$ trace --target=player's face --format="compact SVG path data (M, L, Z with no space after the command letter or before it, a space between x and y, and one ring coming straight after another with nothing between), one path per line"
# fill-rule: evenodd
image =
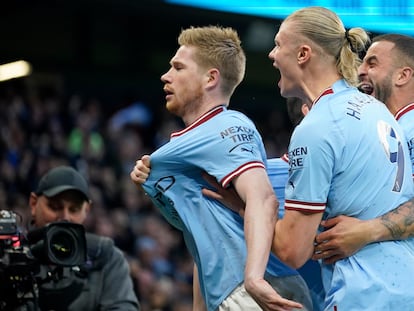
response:
M194 56L196 48L187 46L181 46L177 51L175 55L170 62L170 70L161 76L161 80L164 84L164 91L166 94L166 106L167 110L176 115L183 118L194 110L196 110L203 98L204 94L203 89L203 80L206 76L204 72L200 67L195 60Z
M297 94L298 80L298 73L297 52L298 46L294 39L291 22L283 22L275 38L275 46L268 56L273 62L273 66L280 71L280 79L278 85L279 86L281 95L285 97L293 97Z
M393 86L393 77L395 74L396 67L394 64L392 49L395 44L387 41L380 41L372 44L367 51L362 63L358 69L358 74L360 82L359 86L360 90L373 96L386 104L389 98L390 98Z
M31 210L31 215L36 227L42 227L51 222L61 221L66 220L75 223L82 224L86 218L90 208L90 203L84 199L84 197L76 191L68 190L49 198L43 195L38 195L31 193L29 202Z

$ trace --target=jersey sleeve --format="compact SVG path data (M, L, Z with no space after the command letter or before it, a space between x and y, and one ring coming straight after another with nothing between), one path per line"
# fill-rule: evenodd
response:
M323 130L316 129L315 125L304 122L296 128L292 136L289 148L289 160L290 172L287 184L285 190L285 210L296 210L311 213L323 212L325 210L329 191L333 174L334 158L332 150L337 147L332 145L332 140L327 139Z
M223 187L228 187L233 179L247 170L258 167L265 169L266 163L266 157L261 136L254 125L252 121L243 115L235 112L229 112L215 118L207 124L201 135L202 148L198 148L199 153L193 158L200 163L205 171L216 178Z

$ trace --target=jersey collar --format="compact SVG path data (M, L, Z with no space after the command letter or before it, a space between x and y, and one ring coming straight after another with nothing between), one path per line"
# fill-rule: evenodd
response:
M412 103L402 108L398 111L397 111L395 115L395 119L398 121L403 115L412 110L414 110L414 103Z
M338 80L331 86L326 89L313 101L312 106L313 107L320 99L326 95L341 91L343 89L348 88L351 86L343 79L339 79L341 80Z
M170 137L171 138L183 135L185 133L193 129L207 121L215 116L220 113L227 109L223 104L212 109L203 115L201 116L188 126L182 130L178 131L172 133Z

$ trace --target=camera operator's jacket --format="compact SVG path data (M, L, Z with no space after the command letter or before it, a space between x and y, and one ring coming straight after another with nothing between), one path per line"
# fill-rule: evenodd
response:
M135 294L131 277L128 263L121 250L116 247L111 239L88 233L86 235L88 259L86 263L76 269L65 267L65 271L62 279L56 282L50 282L43 285L39 286L39 305L42 310L91 311L117 310L128 311L135 311L140 310L139 303ZM42 266L43 272L49 268L45 266Z

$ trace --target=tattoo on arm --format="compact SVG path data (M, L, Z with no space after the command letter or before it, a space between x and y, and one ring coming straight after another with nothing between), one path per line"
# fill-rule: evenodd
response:
M381 223L388 229L391 239L396 240L409 238L414 236L414 199L413 199L401 205L395 209L380 217Z

